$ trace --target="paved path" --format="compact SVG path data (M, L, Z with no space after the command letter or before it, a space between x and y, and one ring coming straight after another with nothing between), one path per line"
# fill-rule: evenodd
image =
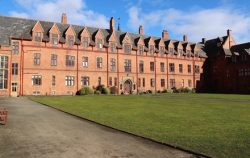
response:
M175 149L136 137L89 122L72 116L56 110L31 101L26 98L6 98L0 97L0 107L7 107L9 111L9 119L7 125L0 125L0 158L193 158L195 156Z

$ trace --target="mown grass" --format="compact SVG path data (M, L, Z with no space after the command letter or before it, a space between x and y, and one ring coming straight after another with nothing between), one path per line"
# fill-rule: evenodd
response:
M250 95L233 95L211 94L165 94L167 95L143 96L103 96L47 97L32 97L31 99L38 102L44 103L57 108L88 119L122 130L146 137L162 142L187 149L213 157L224 158L246 158L250 157Z

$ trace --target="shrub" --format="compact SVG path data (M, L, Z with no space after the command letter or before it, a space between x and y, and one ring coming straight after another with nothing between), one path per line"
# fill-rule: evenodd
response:
M100 95L102 93L98 90L96 90L95 93L96 95Z
M160 93L158 94L162 93L159 89L157 92L158 93Z
M171 88L174 94L175 93L179 93L179 92L176 87L172 87L174 88Z
M102 94L106 94L106 95L110 94L110 90L107 88L103 88L102 90Z
M138 94L140 95L145 94L147 93L142 89L139 89L141 90L138 90Z
M84 87L80 89L76 94L77 95L87 95L95 93L94 92L92 88L88 87Z
M102 92L105 87L104 85L98 85L95 90Z
M110 94L118 94L118 88L115 86L114 86L110 88Z
M169 90L166 89L162 90L162 93L168 93L168 91Z
M151 90L147 90L147 94L152 94L152 91Z

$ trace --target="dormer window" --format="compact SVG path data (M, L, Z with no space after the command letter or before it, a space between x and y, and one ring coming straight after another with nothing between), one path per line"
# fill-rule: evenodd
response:
M144 50L142 45L139 45L139 55L143 55Z
M199 52L197 51L195 51L195 57L199 57Z
M169 50L170 54L173 54L174 53L174 49L170 47Z
M57 34L53 34L52 32L51 37L51 41L52 45L57 45L58 43L58 35Z
M128 54L132 53L131 52L131 45L128 44L124 44L124 52Z
M164 55L165 49L165 47L164 46L160 46L160 54L163 55Z
M151 55L154 54L154 45L150 45L149 48L149 52Z
M73 47L74 43L74 36L70 35L68 35L67 38L68 47L71 48Z
M187 53L187 57L190 57L191 56L191 52L192 51L188 50L185 52Z
M42 40L42 33L40 32L34 32L34 40L37 42L41 42Z
M116 44L114 43L110 43L110 51L111 53L115 53L116 51Z
M179 56L180 55L184 52L183 51L182 49L178 49Z
M83 37L82 40L82 45L85 49L86 48L89 46L89 38L87 37Z
M97 44L96 46L99 50L103 48L103 40L99 38L98 37L97 41L96 45Z

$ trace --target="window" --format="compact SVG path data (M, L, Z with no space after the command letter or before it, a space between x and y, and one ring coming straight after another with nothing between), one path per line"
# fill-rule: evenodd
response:
M68 35L67 38L68 47L71 48L73 47L74 43L74 36L70 35Z
M191 73L191 65L188 65L188 73Z
M83 57L83 62L82 63L83 67L88 67L88 57Z
M114 43L110 43L110 51L111 53L115 53L116 51L116 44Z
M188 87L192 87L192 80L188 80Z
M116 71L116 59L112 58L110 60L110 71Z
M138 78L138 87L141 87L141 78Z
M160 71L163 72L165 71L165 67L164 62L161 62L160 65Z
M125 59L124 68L126 73L127 72L131 72L131 60L127 59Z
M161 87L165 87L165 79L161 79Z
M118 81L116 77L114 79L114 86L117 86L118 85Z
M17 83L15 82L16 83L12 83L12 92L17 92Z
M143 55L144 50L142 45L139 45L139 55Z
M52 86L55 86L56 84L56 76L53 75L52 78Z
M173 54L174 53L174 49L173 48L169 48L170 55L171 54Z
M57 64L57 55L55 54L51 54L51 66L56 66Z
M98 85L101 85L101 77L98 77Z
M81 77L81 85L84 86L89 86L90 84L90 80L88 76L85 76Z
M178 49L178 54L179 56L182 55L183 51L182 49Z
M175 79L170 79L170 86L171 88L175 87Z
M174 63L169 63L169 71L171 72L175 72L175 67Z
M34 53L34 65L40 65L40 61L41 55L40 53Z
M42 33L40 32L34 32L34 40L37 42L41 42L42 40Z
M185 86L184 79L182 79L181 87L184 87Z
M89 38L87 37L83 37L82 40L82 44L83 48L87 48L89 45Z
M19 42L15 41L13 41L12 44L12 54L17 55L19 54Z
M18 63L12 63L12 75L18 75Z
M103 42L101 38L100 40L98 37L97 41L97 45L96 46L98 50L101 50L103 46Z
M164 55L165 51L165 47L164 46L160 46L160 54L163 55Z
M102 68L102 58L101 57L97 57L97 68Z
M183 65L181 64L179 64L179 73L183 73Z
M144 77L142 81L143 81L142 84L144 88L145 86L145 79Z
M150 45L149 48L149 52L152 56L154 53L154 45Z
M112 77L109 77L109 86L112 86Z
M155 71L155 66L154 62L150 62L150 71Z
M42 84L42 76L40 75L33 75L32 78L32 85L37 86L43 85Z
M131 45L127 44L125 44L124 47L124 52L128 54L132 53L131 52Z
M66 66L71 66L72 68L75 64L75 57L74 56L66 55Z
M155 85L155 81L152 77L152 79L150 79L150 83L151 87L154 87Z
M200 73L200 67L197 65L195 65L195 69L194 67L195 71L195 73Z
M186 51L188 57L190 57L191 53L191 51L189 50Z
M57 34L53 34L52 32L51 37L51 42L53 46L57 45L58 43L58 35Z
M0 89L7 89L8 87L8 57L6 56L0 56Z
M68 86L74 86L74 76L66 76L65 79L65 85Z
M139 61L139 73L143 73L144 71L144 62L143 61Z

